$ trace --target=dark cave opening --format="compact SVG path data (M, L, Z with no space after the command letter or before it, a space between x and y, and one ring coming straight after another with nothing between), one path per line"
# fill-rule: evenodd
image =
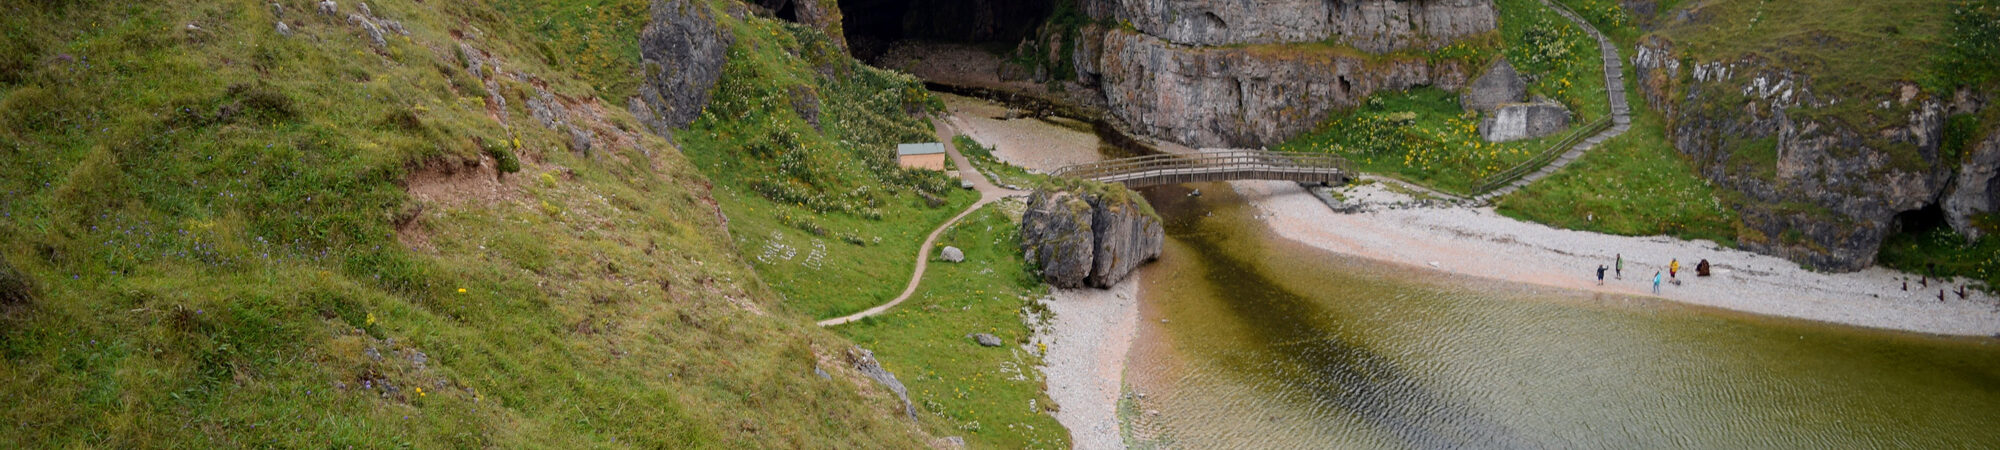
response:
M1894 216L1893 221L1894 228L1892 232L1908 234L1924 234L1950 227L1944 212L1939 204L1933 203L1918 209L1899 212Z
M1054 0L837 0L844 20L842 24L852 55L864 61L872 61L900 41L919 40L988 45L1010 49L1029 35L1046 20L1054 9Z
M798 22L797 11L797 6L798 1L786 1L773 14L779 19L791 22Z

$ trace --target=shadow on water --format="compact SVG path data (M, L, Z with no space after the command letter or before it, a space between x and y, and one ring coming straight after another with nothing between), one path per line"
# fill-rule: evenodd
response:
M1169 238L1185 244L1201 262L1201 273L1214 295L1222 299L1230 319L1251 332L1238 346L1246 351L1229 358L1242 365L1266 365L1281 390L1302 393L1313 402L1350 413L1415 448L1533 448L1520 434L1431 389L1388 358L1335 332L1324 322L1343 320L1341 314L1288 289L1262 272L1256 262L1247 260L1228 242L1241 242L1243 230L1234 230L1202 220L1207 211L1185 186L1165 186L1146 190L1147 196L1166 221Z

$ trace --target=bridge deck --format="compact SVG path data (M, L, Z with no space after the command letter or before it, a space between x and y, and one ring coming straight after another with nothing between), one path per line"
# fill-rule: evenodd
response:
M1070 166L1055 171L1052 175L1120 183L1133 188L1165 184L1239 180L1269 180L1323 183L1345 183L1349 175L1346 161L1336 156L1320 154L1250 150L1223 150L1183 154L1151 155Z

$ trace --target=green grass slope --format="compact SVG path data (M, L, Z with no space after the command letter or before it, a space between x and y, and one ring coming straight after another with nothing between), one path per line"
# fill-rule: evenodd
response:
M469 0L372 1L374 22L396 21L409 35L387 31L380 46L345 16L356 7L343 1L340 16L318 14L307 1L194 1L190 2L12 2L0 13L0 267L0 447L280 446L285 447L908 447L922 440L888 397L835 362L850 344L782 303L738 254L703 177L675 146L642 133L622 108L598 106L590 67L564 68L508 10ZM595 129L599 144L587 154L567 150L567 134L538 124L524 105L544 89L570 108L569 125ZM487 70L468 72L459 44L491 54ZM283 37L273 27L281 19L294 35Z
M715 182L715 198L727 216L737 251L783 299L779 307L819 319L844 315L883 303L900 293L913 268L918 245L928 233L978 198L938 172L901 170L893 164L895 144L938 140L926 116L942 107L913 77L868 67L852 59L820 30L753 13L715 15L736 38L710 103L698 121L675 136L693 165ZM964 335L989 331L1017 343L1031 331L1021 318L1041 289L1022 264L1015 219L988 206L943 236L941 244L963 247L971 261L963 264L933 262L917 296L887 315L831 329L868 349L907 386L922 428L934 436L958 436L975 448L1066 447L1067 433L1048 413L1053 408L1032 368L1040 364L1040 353L1012 347L980 348ZM623 34L573 35L558 31L598 25L558 23L535 32L552 46L606 52L566 56L579 61L612 59Z

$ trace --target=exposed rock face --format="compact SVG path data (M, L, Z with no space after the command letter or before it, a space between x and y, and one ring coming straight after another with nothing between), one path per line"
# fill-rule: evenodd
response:
M1487 72L1474 80L1460 97L1462 107L1469 111L1491 112L1500 105L1525 101L1527 84L1514 67L1505 58L1500 58Z
M1634 60L1643 95L1650 106L1664 113L1675 148L1695 161L1703 176L1721 186L1742 193L1745 201L1737 205L1746 229L1737 238L1745 249L1784 257L1824 270L1851 271L1870 266L1883 239L1894 229L1896 214L1921 209L1937 201L1957 165L1941 162L1938 150L1944 115L1940 103L1900 87L1885 87L1880 98L1834 98L1815 95L1810 78L1774 63L1756 59L1684 63L1666 39L1654 37L1642 42ZM1858 130L1845 121L1813 114L1836 103L1862 102L1875 108L1875 121Z
M707 102L710 89L720 76L726 61L727 49L733 42L733 36L718 27L704 4L687 0L654 0L650 8L650 21L642 30L639 41L645 78L630 106L635 114L658 134L665 135L694 121Z
M1092 228L1095 215L1089 202L1069 192L1037 192L1031 196L1029 205L1022 218L1021 231L1022 243L1027 260L1037 264L1045 281L1058 287L1073 288L1083 286L1093 268L1092 261L1095 250L1095 234Z
M1541 137L1553 134L1568 127L1572 117L1570 111L1559 103L1543 102L1539 103L1517 103L1503 105L1494 110L1493 114L1480 122L1479 127L1482 137L1489 142L1504 142Z
M962 262L965 260L965 256L962 250L953 246L947 246L940 252L940 259L947 262L954 262L952 263Z
M1112 113L1142 133L1198 147L1254 147L1278 143L1323 122L1332 111L1354 107L1364 97L1379 90L1400 90L1424 84L1454 91L1465 82L1466 69L1450 63L1434 66L1423 58L1369 60L1340 54L1304 52L1263 52L1240 48L1195 48L1176 45L1151 36L1111 30L1104 35L1099 63L1102 88Z
M906 387L890 372L881 366L877 360L872 356L872 352L860 347L853 347L847 354L848 361L859 372L891 391L901 400L906 414L913 420L917 418L916 412L908 396Z
M1064 191L1037 191L1031 198L1021 226L1022 244L1028 260L1038 263L1045 281L1057 287L1074 288L1085 286L1108 288L1121 281L1139 266L1158 257L1164 243L1164 231L1158 218L1143 212L1137 201L1116 201Z
M1497 25L1497 11L1489 0L1098 0L1082 2L1083 9L1094 18L1124 20L1142 32L1176 44L1209 46L1254 43L1312 42L1334 40L1371 52L1385 52L1410 47L1444 43L1455 37L1490 31Z
M1953 229L1958 231L1969 240L1978 239L1984 231L1973 222L1973 216L2000 210L2000 181L1995 179L2000 176L2000 130L1989 130L1984 140L1968 150L1968 156L1959 169L1950 192L1945 198L1943 206L1947 221Z

